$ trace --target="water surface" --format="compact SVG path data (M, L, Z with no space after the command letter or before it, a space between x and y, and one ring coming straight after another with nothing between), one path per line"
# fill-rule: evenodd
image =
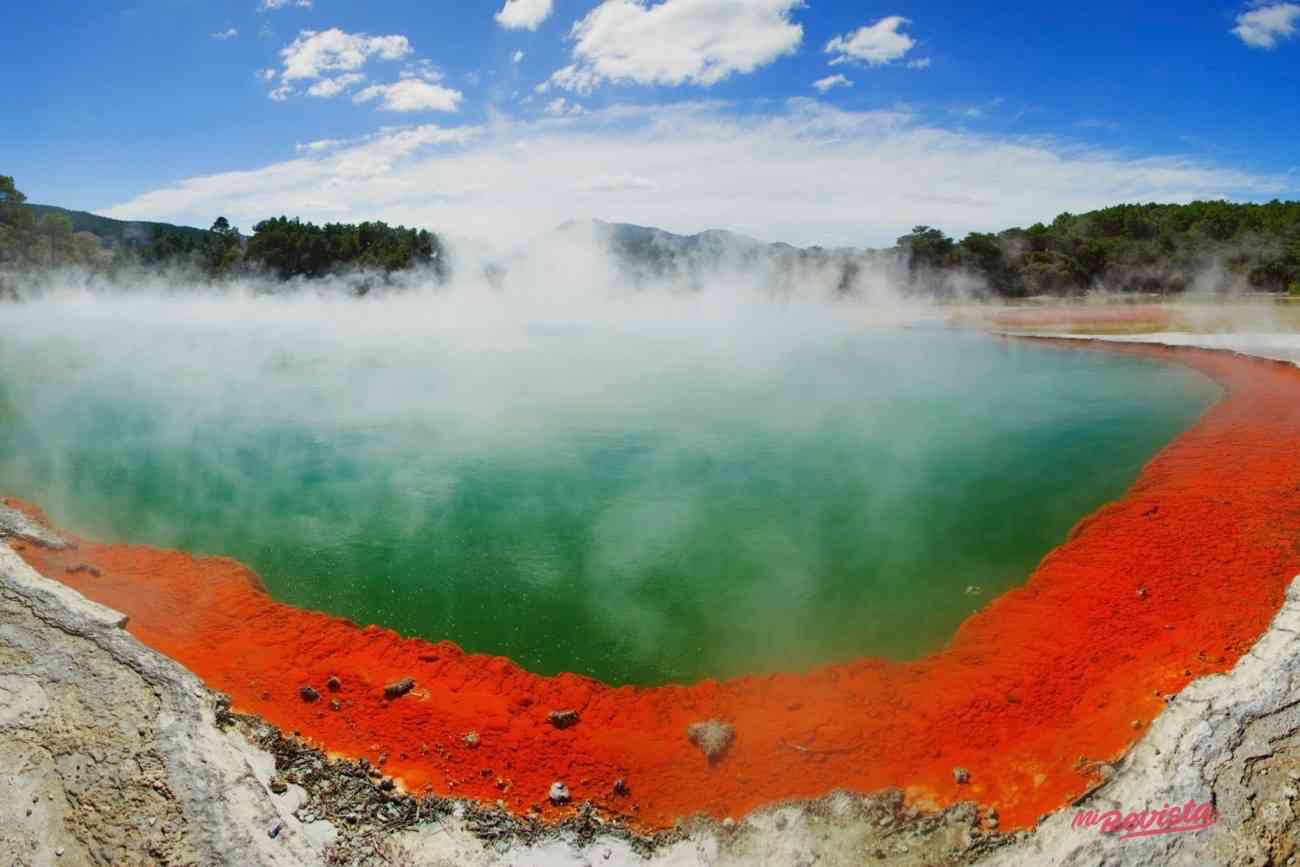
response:
M1018 343L954 331L869 328L838 312L769 311L737 321L665 318L653 321L457 317L409 306L399 317L365 305L227 310L219 306L124 310L94 304L44 313L29 307L0 342L0 491L44 505L58 523L90 536L232 556L255 568L277 599L515 659L537 672L577 671L615 683L649 683L799 668L865 654L910 658L941 646L963 617L1024 578L1082 515L1123 493L1146 461L1217 398L1216 387L1183 367L1142 359Z

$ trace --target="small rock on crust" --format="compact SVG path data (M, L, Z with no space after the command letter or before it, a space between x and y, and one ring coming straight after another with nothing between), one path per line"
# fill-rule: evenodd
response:
M336 699L332 699L330 702L330 706L331 710L336 711L340 711L342 708L342 704L340 700Z
M613 792L617 795L622 796L626 796L630 793L630 789L625 778L618 778L613 785Z
M271 780L269 786L270 790L275 794L284 794L287 790L288 786L286 781L282 776L276 775Z
M970 782L970 772L966 769L962 767L954 767L952 772L955 782L960 785L964 785Z
M331 676L327 681L327 688L332 692L339 692L341 689L341 682L337 676Z
M717 719L711 719L705 721L693 723L687 728L687 736L689 740L703 751L710 764L714 763L729 747L734 738L734 727L730 724Z
M466 745L472 748L476 748L480 742L480 737L476 730L471 730L464 735L462 739Z
M569 802L571 797L568 787L562 781L555 781L550 787L548 796L551 803L558 806Z
M396 699L410 692L415 686L415 681L408 677L393 683L388 684L384 688L385 697L389 699Z
M558 729L565 729L575 725L579 722L580 716L576 710L569 709L553 711L549 713L548 718L551 724Z
M317 701L321 695L313 688L309 686L302 686L299 690L299 695L304 702L311 703Z
M65 569L65 574L76 574L83 573L93 577L101 577L101 573L99 569L92 565L84 563L80 563L69 567Z

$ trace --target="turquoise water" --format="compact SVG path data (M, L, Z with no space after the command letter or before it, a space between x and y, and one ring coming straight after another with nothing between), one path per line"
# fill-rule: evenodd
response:
M179 315L151 324L94 311L84 328L75 312L50 321L29 310L27 326L0 339L0 491L44 504L61 524L102 539L148 543L237 558L256 569L277 599L512 658L534 672L576 671L616 683L651 683L805 667L864 654L909 658L943 645L963 617L1023 579L1081 516L1123 492L1147 460L1218 397L1214 385L1183 368L1145 360L1045 347L944 330L880 330L776 315L737 327L493 324L474 331L382 322L358 325L365 339L330 332L324 319Z

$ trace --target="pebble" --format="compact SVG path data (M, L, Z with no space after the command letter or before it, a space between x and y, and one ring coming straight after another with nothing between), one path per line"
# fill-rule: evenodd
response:
M415 687L416 683L413 679L408 677L385 686L384 691L385 696L390 699L396 699L408 693Z
M579 722L580 716L576 710L569 709L552 711L547 715L550 722L556 729L565 729L575 725Z
M464 735L462 740L469 748L476 748L480 742L479 734L475 730L471 730Z
M548 796L551 803L558 806L569 802L571 797L568 787L562 781L557 781L552 783L549 789Z
M962 767L954 767L952 771L953 777L957 784L962 785L969 783L970 777L970 772L966 769Z
M331 676L327 681L327 688L332 692L339 692L341 689L341 682L337 676Z
M618 778L613 785L613 791L616 795L625 796L629 794L630 790L627 782L625 778Z
M313 688L309 686L304 686L299 688L299 695L304 702L311 703L317 701L321 695Z

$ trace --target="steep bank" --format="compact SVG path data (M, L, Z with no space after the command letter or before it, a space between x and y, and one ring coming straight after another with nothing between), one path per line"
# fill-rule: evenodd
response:
M1300 428L1300 408L1292 409L1300 375L1293 368L1189 350L1173 356L1224 384L1228 397L1150 463L1127 497L1081 522L1068 542L1048 556L1023 588L1006 595L969 620L944 652L904 665L866 659L810 672L652 689L612 689L578 677L539 678L502 659L464 655L450 643L431 644L281 605L265 596L254 576L230 561L196 559L182 553L80 541L75 553L22 545L24 555L40 570L131 616L130 631L234 697L235 706L311 738L334 751L380 762L411 791L463 795L558 819L574 810L547 800L551 782L566 781L575 801L590 800L646 829L659 828L695 811L737 816L777 799L815 797L840 786L864 792L899 786L916 806L939 806L969 799L998 811L1004 827L1026 827L1097 783L1099 764L1121 755L1172 694L1197 675L1230 669L1279 608L1288 578L1300 570L1300 557L1291 541L1300 527L1294 492L1300 482L1300 457L1291 454ZM685 736L689 724L716 716L735 725L736 741L712 764ZM561 730L548 721L550 711L577 709L580 723ZM410 694L388 700L382 687L410 676L417 682ZM1170 358L1167 350L1136 347L1126 350ZM303 702L303 686L317 690L319 700ZM964 785L953 777L957 766L970 772ZM617 779L626 780L628 794L614 793Z

